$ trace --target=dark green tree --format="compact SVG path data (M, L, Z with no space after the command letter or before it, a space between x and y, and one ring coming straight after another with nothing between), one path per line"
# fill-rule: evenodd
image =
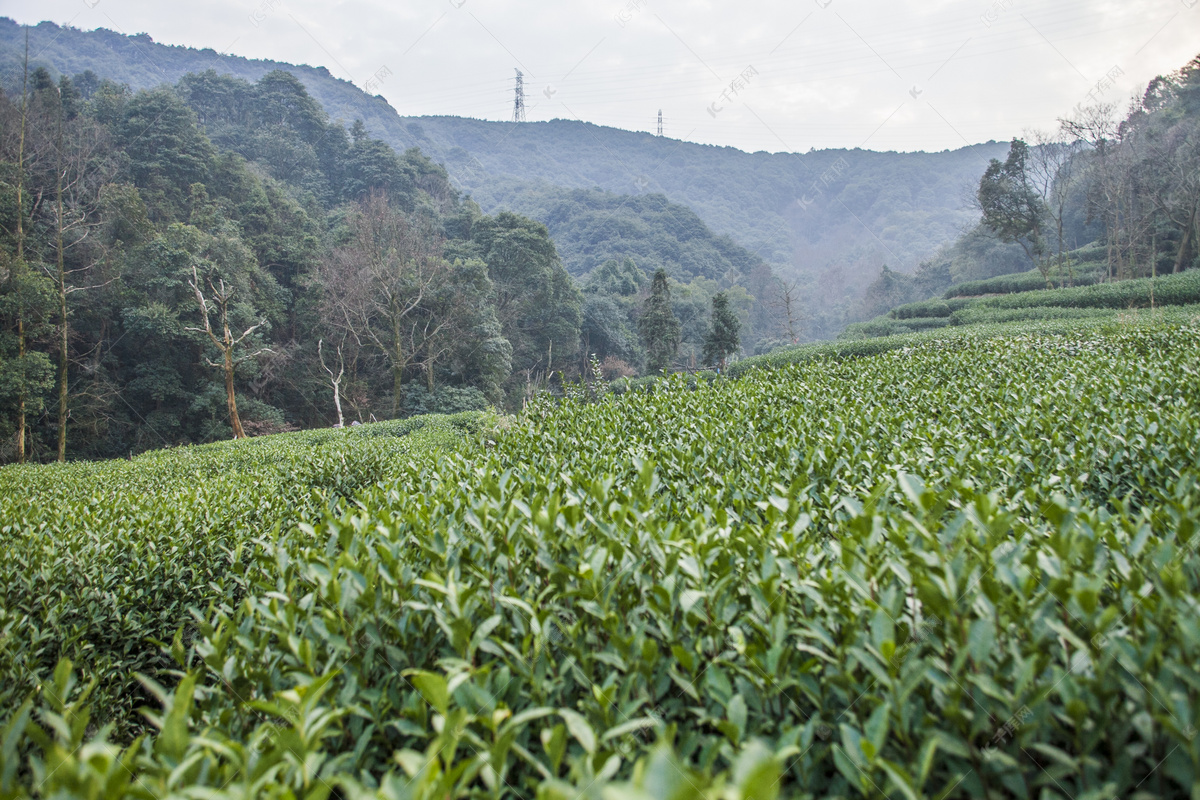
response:
M126 105L117 141L130 160L130 169L135 184L149 202L152 218L173 221L182 218L186 204L186 191L192 184L207 182L209 166L215 152L208 138L195 123L195 115L171 88L161 88L139 93Z
M524 375L527 381L537 374L544 376L573 364L580 342L582 296L563 266L545 225L508 212L502 212L494 218L483 218L472 224L472 240L475 252L488 266L489 275L494 285L496 311L504 336L513 346L512 367L514 375Z
M1033 264L1042 271L1049 287L1049 265L1044 263L1045 243L1042 229L1047 213L1044 202L1034 187L1030 170L1028 145L1020 139L1013 139L1006 162L992 159L980 183L977 196L983 215L983 223L1002 241L1020 245Z
M655 274L638 325L640 336L647 353L647 369L650 374L657 373L672 366L681 340L681 325L671 309L670 289L665 271L659 269Z
M712 298L712 313L710 327L704 340L702 357L705 364L716 365L723 372L728 358L740 351L740 322L730 307L728 299L724 292L719 292Z

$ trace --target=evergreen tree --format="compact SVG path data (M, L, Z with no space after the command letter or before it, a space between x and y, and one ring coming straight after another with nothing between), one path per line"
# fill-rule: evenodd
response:
M705 364L717 364L723 372L727 358L740 350L740 321L730 308L728 299L723 292L719 292L712 298L712 314L711 323L703 344L703 359Z
M656 373L671 366L677 353L681 340L681 325L671 309L670 292L666 273L661 269L656 272L652 282L650 293L643 307L643 311L638 324L641 338L647 352L647 369L649 373Z

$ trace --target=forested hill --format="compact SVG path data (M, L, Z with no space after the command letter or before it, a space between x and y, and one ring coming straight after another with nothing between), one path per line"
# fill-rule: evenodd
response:
M417 146L448 167L449 172L486 209L500 207L531 179L574 188L598 188L622 194L662 193L672 201L688 205L716 232L726 234L774 264L793 265L806 274L831 266L860 264L874 275L882 263L911 269L943 242L955 239L978 215L964 206L964 187L972 186L991 158L1002 155L1007 145L991 143L940 153L882 153L859 149L814 151L804 154L755 152L693 143L570 120L516 124L449 117L402 118L402 143Z
M1003 156L1007 144L991 143L940 153L878 153L864 150L815 151L804 154L750 153L565 120L519 124L446 117L402 117L383 98L371 96L325 69L223 55L214 51L156 44L145 34L129 37L104 30L84 32L43 22L30 30L34 64L68 76L88 70L136 89L177 82L183 75L211 69L254 81L276 68L292 72L335 120L363 119L368 131L400 150L414 146L446 165L453 180L489 212L512 205L519 193L538 193L541 187L598 188L621 194L661 193L674 202L687 205L718 234L725 234L773 264L795 266L798 275L817 278L837 295L821 300L840 302L874 278L883 264L908 270L958 234L978 216L964 207L964 188L973 186L991 158ZM0 20L0 68L10 75L19 61L21 28L9 19Z

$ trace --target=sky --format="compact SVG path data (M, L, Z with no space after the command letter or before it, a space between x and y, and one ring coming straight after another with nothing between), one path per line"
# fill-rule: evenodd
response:
M500 120L513 117L515 70L523 71L527 120L574 119L631 130L655 132L661 109L664 135L693 142L772 152L832 148L938 151L991 140L1003 141L1034 129L1050 130L1075 108L1103 101L1123 108L1154 76L1175 70L1200 53L1200 0L796 0L792 2L681 0L597 0L553 3L530 0L406 0L400 3L369 0L209 0L186 3L133 0L0 0L0 14L32 25L44 19L86 30L105 28L128 34L144 32L160 43L212 48L223 53L319 66L384 98L403 116L450 115Z

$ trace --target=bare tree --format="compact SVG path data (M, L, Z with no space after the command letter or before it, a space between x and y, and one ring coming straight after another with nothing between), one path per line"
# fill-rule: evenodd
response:
M1136 257L1137 246L1148 229L1149 221L1143 210L1134 185L1135 173L1130 156L1137 144L1130 138L1128 126L1116 124L1116 106L1112 104L1099 104L1079 109L1074 116L1060 120L1064 133L1086 145L1090 153L1091 183L1089 210L1093 218L1100 218L1105 226L1109 280L1130 276Z
M221 363L206 359L209 365L223 370L230 421L234 439L246 438L238 413L234 383L236 365L271 350L265 347L251 353L235 357L234 352L248 337L265 324L266 320L261 320L236 337L231 332L228 321L228 307L232 293L221 279L216 287L209 278L207 283L217 309L220 337L214 332L208 303L201 289L197 271L193 265L193 280L189 282L199 305L204 322L204 328L186 328L190 331L205 333L222 354L223 359Z
M431 299L445 279L450 266L442 257L443 241L426 219L411 219L390 206L385 195L374 192L369 198L361 202L350 220L352 235L349 243L333 252L320 267L320 279L325 292L326 316L361 348L369 344L385 358L392 373L393 392L392 415L398 417L403 396L403 377L420 355L414 341L437 332L425 329Z
M338 421L336 427L340 428L344 427L344 420L341 402L341 383L345 373L345 363L343 355L343 349L340 344L337 349L339 371L335 375L331 368L326 365L323 355L323 340L318 341L318 355L322 368L329 374L334 396L334 400Z
M1086 146L1082 141L1060 129L1060 135L1054 135L1038 130L1030 131L1029 138L1031 145L1028 161L1028 169L1031 184L1041 197L1046 211L1054 225L1057 248L1057 264L1060 281L1065 281L1064 273L1068 274L1070 283L1074 285L1074 273L1068 258L1064 234L1064 222L1068 205L1080 171L1079 156Z
M773 308L783 308L785 314L788 338L792 344L798 343L798 335L799 326L803 319L803 314L799 307L799 282L794 280L790 284L778 279L778 292L777 299L770 304Z
M1158 214L1180 233L1180 242L1172 272L1180 272L1195 241L1198 214L1200 210L1200 125L1193 119L1184 118L1147 140L1145 156L1139 165L1141 176L1140 184Z

